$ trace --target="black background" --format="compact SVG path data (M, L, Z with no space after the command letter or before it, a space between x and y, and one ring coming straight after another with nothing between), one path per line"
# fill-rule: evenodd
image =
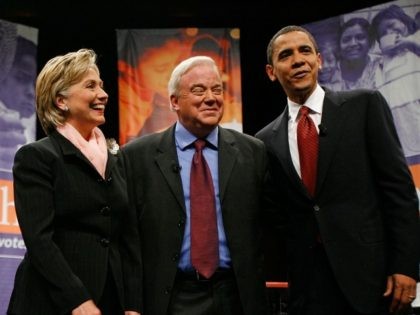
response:
M115 29L120 28L220 27L239 27L241 32L240 46L242 77L243 127L244 133L253 134L277 116L285 106L285 96L279 84L270 82L265 72L265 57L266 47L270 39L278 29L289 24L304 24L376 5L387 1L368 0L338 1L310 1L294 0L288 1L248 0L244 1L230 0L193 0L178 1L146 0L62 0L58 1L48 0L0 0L0 18L34 27L39 30L38 53L38 70L53 56L84 47L94 49L99 56L99 64L101 75L110 98L106 113L107 123L102 127L106 136L118 139L118 113L117 54ZM37 138L44 137L43 132L38 125Z

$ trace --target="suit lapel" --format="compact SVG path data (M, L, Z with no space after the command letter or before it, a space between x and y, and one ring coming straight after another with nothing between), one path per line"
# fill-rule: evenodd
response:
M111 154L108 149L107 152L108 155L107 162L105 173L105 177L106 179L109 178L110 175L112 170L116 163L118 159L117 155Z
M334 153L340 138L342 130L344 115L341 105L345 100L336 93L330 91L326 91L323 107L322 118L322 124L326 130L325 135L321 135L319 139L318 175L317 182L317 193L321 189L327 173L330 164L333 159Z
M93 165L82 153L79 149L75 146L66 138L57 131L54 131L48 136L53 139L53 141L56 145L57 148L62 152L63 156L74 157L89 165L91 167L96 170Z
M224 198L228 182L230 177L238 155L239 151L236 145L234 137L224 129L221 127L219 127L219 155L218 159L219 167L219 185L220 201L222 202Z
M85 155L66 138L58 132L55 131L49 135L53 140L57 148L62 151L63 156L74 157L84 163L88 165L90 169L96 173L94 174L99 174L95 167L85 156ZM112 155L107 149L108 158L107 156L107 163L105 173L105 178L109 178L111 172L118 159L116 155Z
M269 147L273 148L273 152L277 157L282 165L286 175L290 178L292 182L303 194L308 194L296 170L291 158L288 139L288 107L286 106L284 111L279 117L273 127L272 131L273 133L270 139L270 143Z
M180 206L185 214L185 205L181 179L179 172L174 169L179 164L177 156L176 147L174 143L174 134L175 124L172 127L162 133L161 141L158 145L157 152L155 160L161 172L167 183L174 195Z

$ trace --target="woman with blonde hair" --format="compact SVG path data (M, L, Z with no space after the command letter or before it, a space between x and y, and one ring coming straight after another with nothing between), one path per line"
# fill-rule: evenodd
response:
M124 167L116 142L108 142L113 145L107 149L107 141L98 127L106 121L104 115L109 95L104 91L94 51L85 48L50 59L39 73L36 84L36 108L38 117L47 137L21 147L16 154L13 169L16 212L27 252L16 273L14 286L7 314L55 315L59 314L84 315L116 315L120 314L133 315L139 314L139 259L136 247L138 235L135 223L135 215L129 211Z

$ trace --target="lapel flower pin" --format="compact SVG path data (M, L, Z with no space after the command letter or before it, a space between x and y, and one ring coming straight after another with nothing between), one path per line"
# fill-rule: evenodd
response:
M119 149L119 146L117 142L114 138L109 138L111 139L106 139L107 148L111 154L116 155Z

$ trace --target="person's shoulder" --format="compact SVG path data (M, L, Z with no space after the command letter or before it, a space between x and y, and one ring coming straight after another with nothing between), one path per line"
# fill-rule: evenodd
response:
M279 116L278 116L273 120L256 132L255 137L262 140L263 141L265 141L266 137L268 137L272 135L274 129L276 129L280 123L281 118L283 114Z
M223 137L229 139L230 136L236 143L241 144L245 144L253 146L262 147L264 146L264 145L263 141L255 137L245 133L240 132L236 130L227 128L221 128L221 133Z
M37 157L56 156L57 154L53 144L50 137L45 137L33 142L31 142L21 146L17 151L14 158L23 158L27 157L30 159L34 159Z
M163 132L158 132L145 135L135 138L124 144L121 148L123 152L130 152L140 149L138 148L152 147L156 146L161 140L167 132L168 131L161 131Z
M20 147L18 151L21 150L50 150L52 147L52 142L50 137L49 136L45 136L47 137L44 137L35 141L28 143Z
M153 134L149 134L149 135L140 136L136 138L132 139L123 145L122 146L121 148L123 152L131 151L132 150L147 144L147 143L151 143L150 142L157 137Z
M341 99L345 101L348 100L360 97L369 97L380 94L379 90L374 89L358 88L360 89L355 89L342 91L338 91L326 90L326 94L325 94L327 98L336 99Z
M227 135L236 139L246 141L253 141L257 139L245 133L238 131L234 129L219 127L221 132L222 136L226 137Z

